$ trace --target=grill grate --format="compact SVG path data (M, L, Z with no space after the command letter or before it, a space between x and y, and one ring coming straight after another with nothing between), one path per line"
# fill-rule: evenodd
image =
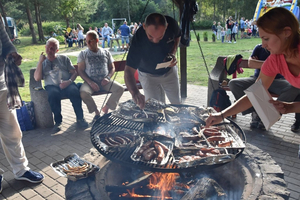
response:
M145 128L151 128L151 124L147 124L147 125L142 122L136 122L124 119L114 116L110 114L106 114L97 120L93 126L90 134L91 136L91 141L95 148L104 156L108 159L115 162L128 166L155 172L180 172L194 170L206 170L221 166L226 163L221 163L210 165L201 165L190 167L182 167L177 165L174 161L173 156L170 156L167 163L165 165L151 164L144 162L137 161L133 161L130 157L134 151L135 151L136 147L129 147L120 151L107 151L102 148L99 141L99 134L107 132L120 131L134 131L138 133L138 134L142 133ZM231 121L230 125L236 132L245 144L245 137L244 133L238 125ZM228 153L237 156L241 154L244 148L228 148ZM162 122L163 118L159 118L157 122Z

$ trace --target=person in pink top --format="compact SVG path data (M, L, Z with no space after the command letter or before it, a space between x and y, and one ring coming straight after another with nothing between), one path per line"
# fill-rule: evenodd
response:
M269 88L277 74L283 75L288 82L293 86L300 89L300 75L299 77L300 69L300 41L299 24L297 19L291 12L284 8L277 7L272 9L259 18L256 23L259 28L259 34L262 40L262 46L272 53L263 64L257 81L261 79L263 86L267 89ZM252 106L247 96L245 95L229 107L221 112L210 115L206 121L206 126L210 126L221 122L225 118L246 110ZM289 113L300 112L300 102L289 103L271 100L271 102L281 114ZM300 101L299 95L294 101Z

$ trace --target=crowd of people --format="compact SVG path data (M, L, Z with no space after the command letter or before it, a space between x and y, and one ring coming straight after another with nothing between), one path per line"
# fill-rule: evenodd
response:
M214 35L215 34L217 38L217 40L221 40L222 43L236 43L236 40L240 32L240 37L241 39L254 37L258 37L258 29L256 24L251 20L249 21L243 17L242 16L240 21L236 20L234 20L231 15L226 21L223 27L219 21L217 24L215 20L211 28Z
M128 50L130 42L133 36L139 27L141 27L141 23L137 24L136 22L131 22L131 26L128 26L126 21L124 21L122 25L116 30L116 32L107 24L109 23L105 23L103 27L97 28L99 27L94 27L94 29L90 26L88 31L93 30L97 33L99 40L98 45L102 44L102 48L105 48L105 42L107 42L107 47L111 47L110 44L112 38L116 38L121 39L122 43L122 51ZM75 42L76 47L83 48L86 35L84 35L84 28L79 24L77 24L75 29L68 27L64 33L66 47L73 47L73 46ZM55 33L50 36L52 37L56 37L57 35ZM45 39L49 39L51 37L49 37ZM126 44L126 49L125 47Z

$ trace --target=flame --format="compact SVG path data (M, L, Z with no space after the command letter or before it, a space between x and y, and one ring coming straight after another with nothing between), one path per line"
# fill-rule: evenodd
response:
M176 178L180 175L177 173L154 173L150 178L150 180L148 186L151 189L157 189L161 191L161 198L162 200L166 198L164 197L170 197L169 192L167 191L171 191L173 188L176 182Z
M156 190L160 191L160 195L155 196L149 195L144 195L136 194L134 188L131 190L133 191L127 190L128 193L124 193L119 196L124 197L143 198L148 198L164 200L167 199L173 199L169 193L169 191L171 191L176 187L174 186L179 186L182 188L188 189L191 188L187 185L180 183L176 183L176 179L179 177L179 173L164 173L156 172L151 175L147 187L152 190ZM149 172L145 172L145 175L151 173Z

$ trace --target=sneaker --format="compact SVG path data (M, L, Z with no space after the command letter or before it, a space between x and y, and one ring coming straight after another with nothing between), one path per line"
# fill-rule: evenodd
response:
M0 194L2 191L2 185L3 177L4 176L0 175Z
M233 42L236 43L236 41Z
M230 41L228 41L228 43L233 43Z
M43 181L44 177L42 174L31 170L27 171L23 174L23 175L19 177L15 177L16 180L23 180L33 183L39 183Z
M100 117L100 115L95 115L91 123L92 124L94 124Z
M55 123L54 127L51 129L55 132L59 132L61 130L62 126L61 122L59 123Z
M298 132L300 129L300 121L297 121L297 119L291 127L291 131L296 132Z
M250 123L250 127L253 128L257 128L259 124L260 120L261 121L257 113L256 112L252 112L252 118Z
M88 123L84 120L86 119L80 119L82 120L77 120L77 126L81 128L87 128L88 127Z

